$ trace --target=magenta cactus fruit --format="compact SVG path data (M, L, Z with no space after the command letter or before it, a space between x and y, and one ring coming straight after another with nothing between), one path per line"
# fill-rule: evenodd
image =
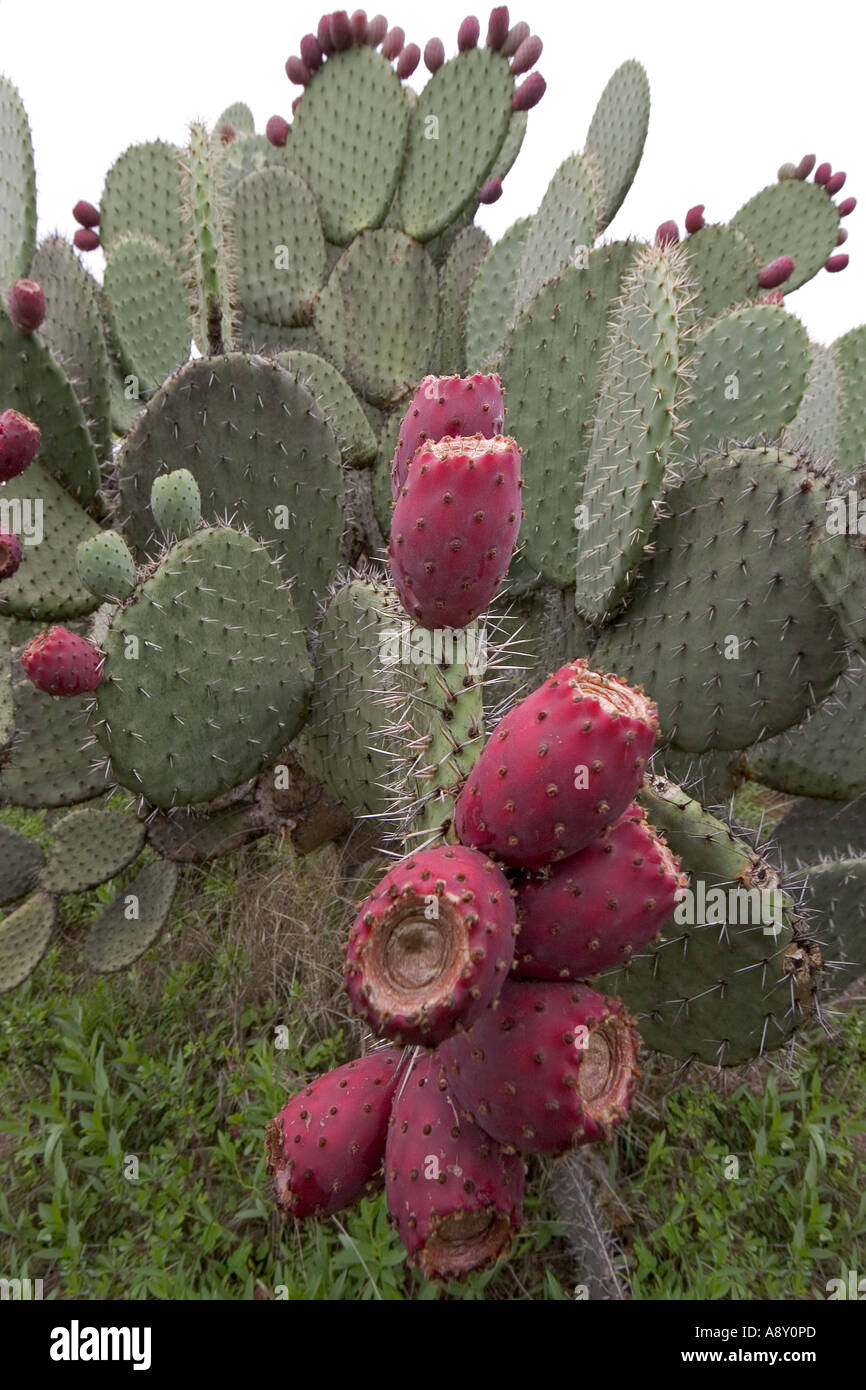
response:
M775 259L762 268L759 275L759 286L764 289L775 289L789 279L795 268L794 259L789 255L785 254Z
M486 46L495 50L500 50L508 37L509 27L509 12L507 6L499 6L492 9L490 13L486 38Z
M281 147L285 145L290 131L289 123L282 117L276 114L269 118L266 124L265 133L268 140L274 146Z
M816 158L815 154L807 154L802 158L797 167L796 172L796 177L801 180L805 180L812 171L815 166Z
M679 242L679 229L677 224L674 220L669 219L658 226L655 236L655 240L657 244L662 245L673 244Z
M375 48L384 40L388 30L388 25L386 17L380 14L368 22L367 41L369 45Z
M21 663L27 677L37 689L54 696L73 696L92 691L99 686L102 676L103 657L94 645L62 626L55 626L39 634L28 643L21 656Z
M355 45L361 45L366 44L368 36L369 27L366 13L363 9L359 9L353 12L350 22L351 27L352 41Z
M400 53L396 66L396 73L401 80L405 80L413 74L420 62L421 52L418 44L410 43Z
M837 273L845 269L849 262L849 256L845 253L841 253L830 257L825 264L825 269L831 273Z
M764 296L760 297L757 302L761 304L772 305L780 305L784 303L784 295L781 289L771 291Z
M336 11L331 14L329 25L331 42L335 51L344 51L352 45L352 30L351 23L347 11Z
M389 1213L406 1248L410 1264L428 1279L460 1280L472 1271L487 1268L506 1252L521 1223L526 1168L522 1157L506 1151L469 1119L459 1118L441 1076L441 1067L434 1052L415 1059L408 1079L394 1100L385 1153L386 1194Z
M229 122L224 122L218 128L217 133L221 144L226 145L234 141L237 137L237 133L235 127Z
M45 295L41 285L37 281L27 278L23 278L14 282L10 289L8 297L8 312L13 325L20 334L28 336L37 330L44 320L46 311Z
M519 76L529 71L539 59L543 50L542 40L536 35L530 35L520 44L511 61L510 70L514 76Z
M378 1034L396 1042L435 1045L462 1027L468 1027L496 996L512 965L515 933L515 908L510 886L502 871L483 855L458 845L446 845L411 854L389 871L362 904L349 936L344 982L354 1009Z
M540 687L510 709L494 731L465 782L455 807L455 823L459 840L519 868L538 868L579 852L621 816L637 794L658 730L656 706L639 687L633 688L614 675L593 672L583 660L575 660L547 678Z
M443 64L445 60L445 51L443 41L437 37L433 37L426 43L423 56L425 65L431 74L436 72Z
M331 14L324 14L318 21L316 37L322 52L325 57L330 56L334 51L334 46L331 34Z
M573 1146L608 1138L629 1109L639 1071L636 1058L641 1043L632 1019L619 1000L601 995L585 984L507 981L498 1000L469 1031L446 1041L437 1053L445 1067L448 1088L462 1111L501 1144L523 1153L562 1153Z
M73 218L84 228L92 228L99 225L100 216L98 208L86 200L79 200L75 205L72 211Z
M467 15L459 25L457 40L459 52L467 51L477 46L480 34L480 23L475 15Z
M686 215L685 222L685 229L687 234L691 235L702 229L705 225L704 210L705 212L705 205L701 204L690 208Z
M529 110L539 103L546 90L546 81L538 71L529 74L525 79L516 89L512 98L512 109L516 111Z
M313 73L321 66L324 57L320 43L316 35L309 33L301 39L300 48L301 59L309 71Z
M73 238L73 243L78 250L87 252L92 251L98 248L100 244L100 239L96 232L91 228L79 227L76 231Z
M581 851L546 871L544 876L527 878L517 891L516 903L519 932L513 974L519 978L551 981L585 979L613 966L627 964L633 954L647 944L674 913L679 890L689 885L677 859L637 805L631 805L620 819Z
M36 456L40 445L41 433L37 425L30 419L14 409L9 409L0 414L0 483L6 482L24 472Z
M521 453L514 439L503 435L489 440L478 434L465 438L448 438L419 446L409 466L409 475L394 507L388 551L393 582L405 610L420 626L430 629L465 627L487 609L510 565L521 522Z
M838 213L840 217L846 217L853 211L857 203L856 197L851 196L842 201L838 206Z
M794 163L789 161L782 164L777 171L777 179L779 182L798 178L798 171L797 167Z
M478 199L479 203L487 205L495 203L501 197L503 189L502 179L499 177L492 177L483 184L478 194Z
M383 1161L393 1097L400 1071L401 1051L390 1048L376 1051L325 1074L294 1096L270 1123L266 1133L266 1149L277 1205L284 1214L300 1219L315 1215L330 1216L374 1189Z
M842 171L838 171L830 176L826 182L825 187L828 194L832 196L839 192L846 182L846 173Z
M500 47L501 54L507 58L514 56L521 44L530 34L529 24L524 21L519 21L510 29Z
M293 84L298 85L305 86L309 84L312 75L310 71L304 63L299 57L293 55L288 58L285 65L286 75Z
M843 228L839 228L836 241L837 246L844 244L848 237L847 229Z
M381 50L384 56L390 60L396 59L401 53L405 43L405 31L399 26L394 26L388 31L382 44Z
M815 183L822 185L826 185L832 173L832 167L828 162L824 162L818 166L815 172L814 179Z
M420 444L449 437L464 437L480 434L489 439L503 432L505 410L500 376L477 373L469 377L450 376L446 377L427 376L420 383L404 417L392 465L392 498L396 502L407 479L409 463Z
M17 534L0 529L0 582L14 575L20 566L23 555L23 545L21 539Z

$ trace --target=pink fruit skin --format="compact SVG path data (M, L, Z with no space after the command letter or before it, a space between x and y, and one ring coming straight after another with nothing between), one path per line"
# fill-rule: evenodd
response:
M332 44L335 51L342 51L350 47L352 43L352 30L350 20L347 11L336 11L330 15L330 35Z
M515 907L509 884L501 870L483 855L458 845L446 845L411 854L389 871L361 905L347 944L345 983L354 1010L369 1023L377 1035L405 1044L434 1045L460 1028L469 1026L496 996L512 965L515 933ZM429 934L441 922L445 943L439 971L422 985L395 987L387 974L388 961L394 962L395 931L405 922L411 948L413 932L417 949L422 923L430 922Z
M524 21L519 21L509 30L500 48L502 55L507 58L513 57L520 45L530 34L529 25Z
M436 1053L417 1058L407 1081L395 1098L386 1146L385 1165L387 1206L408 1254L409 1262L428 1278L460 1279L471 1271L487 1267L509 1248L514 1232L521 1226L526 1167L521 1157L506 1152L476 1125L457 1116L453 1102L444 1086ZM469 1237L470 1223L476 1227L472 1238L463 1238L463 1229Z
M769 291L768 294L758 299L758 303L770 305L780 305L784 303L784 293L780 290Z
M678 890L689 884L677 860L658 833L648 824L641 808L633 803L623 816L584 849L555 865L545 877L528 878L518 889L516 901L519 930L513 975L517 978L554 981L587 979L613 966L623 965L647 944L675 912Z
M415 44L408 44L401 52L396 65L397 76L403 81L413 74L417 67L421 57L420 48Z
M834 196L844 185L846 181L846 174L842 170L831 175L826 182L825 187L827 192L830 196Z
M825 264L825 269L832 273L837 273L845 269L849 262L849 256L843 252L842 254L831 256Z
M0 582L14 575L20 566L23 555L23 545L21 539L17 534L5 531L0 531Z
M32 279L22 278L13 283L8 296L8 309L10 318L17 331L27 337L40 327L45 318L46 304L44 292L41 285Z
M519 46L511 62L511 71L514 76L519 76L529 71L539 59L543 50L542 40L537 35L530 35Z
M476 16L470 15L464 18L458 29L458 50L462 52L476 47L480 34L480 24Z
M679 230L676 222L672 220L668 220L659 225L656 231L655 239L658 244L663 245L679 242Z
M381 50L384 56L390 60L396 59L402 51L405 43L405 32L400 26L395 26L389 30L382 44Z
M782 255L763 267L759 275L759 284L762 289L774 289L788 280L795 270L795 263L790 255Z
M96 249L100 246L100 241L99 237L95 231L89 228L79 227L75 232L73 240L75 247L80 250L88 252Z
M848 237L848 231L844 228L840 228L837 235L836 244L838 246L844 244Z
M315 72L321 65L323 60L322 50L316 35L309 33L302 38L300 45L300 53L302 61L311 73Z
M509 13L507 5L491 9L489 19L486 40L486 45L490 48L496 50L501 49L507 38L509 30Z
M487 205L494 203L501 197L503 189L502 180L499 176L487 180L480 190L478 196L479 203Z
M36 688L54 696L74 696L95 690L101 684L103 657L95 646L62 626L55 626L32 639L22 652L21 663L26 675Z
M815 165L816 159L815 154L808 154L802 158L797 168L797 178L804 181L812 171Z
M91 228L98 226L100 217L99 210L93 205L85 200L81 200L73 207L72 214L75 220L84 228Z
M334 45L331 36L331 29L330 24L331 18L331 14L325 14L319 19L317 29L317 39L322 52L325 57L330 56L334 51Z
M36 456L40 445L41 434L37 425L27 417L15 410L9 409L0 414L0 483L8 481L24 472Z
M631 1018L619 1000L602 995L584 984L508 981L497 1000L470 1031L448 1040L438 1051L451 1092L461 1110L501 1143L524 1153L561 1153L574 1146L607 1138L628 1111L638 1073L636 1058L640 1042ZM591 1044L596 1025L608 1044ZM581 1070L588 1059L595 1083ZM603 1076L604 1090L598 1091L598 1070Z
M686 215L685 222L685 226L686 232L690 235L702 229L705 225L704 213L705 209L705 205L700 204L691 208Z
M444 45L441 39L437 38L431 38L425 46L424 53L424 62L429 72L434 73L442 66L445 60L445 54Z
M274 115L267 121L265 133L268 140L273 146L281 147L285 145L289 134L290 127L288 122L279 115Z
M529 74L524 81L515 91L512 100L512 109L516 111L529 110L539 103L546 90L546 82L542 75L536 71Z
M356 45L362 45L367 42L368 32L368 22L366 12L360 9L353 12L350 20L352 37L352 42Z
M299 1219L315 1215L328 1216L359 1199L373 1187L384 1156L392 1100L400 1072L401 1051L390 1048L376 1051L325 1074L292 1098L268 1126L266 1146L278 1206L282 1211Z
M467 779L456 803L455 823L459 839L516 867L535 868L567 858L585 847L623 814L638 792L658 729L656 707L642 692L613 676L592 672L582 659L562 667L534 692L516 704L498 724Z
M299 57L295 56L291 56L287 59L285 67L287 76L292 83L298 85L307 86L311 79L311 75L310 71Z
M369 21L367 35L367 43L374 48L381 44L387 33L388 27L386 16L379 14Z
M403 420L392 466L392 497L395 503L407 479L409 463L421 443L449 437L470 436L479 433L488 439L503 432L505 409L499 374L484 375L476 372L472 377L425 377L418 387Z
M857 201L853 196L842 201L838 207L838 212L840 217L846 217L855 209Z
M500 435L489 441L477 434L468 438L446 439L420 446L410 463L408 479L393 509L389 551L392 580L405 610L420 626L430 629L464 627L487 609L510 565L521 522L521 453L514 439Z
M820 185L826 185L832 173L832 169L830 163L824 162L815 170L814 181Z

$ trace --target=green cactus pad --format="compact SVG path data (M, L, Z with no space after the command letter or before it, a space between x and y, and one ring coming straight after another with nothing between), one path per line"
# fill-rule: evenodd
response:
M760 295L758 280L760 267L755 248L743 233L731 225L707 224L682 243L695 287L694 312L699 322L704 322Z
M146 866L92 924L85 941L84 958L88 967L98 973L111 973L129 967L156 942L168 920L179 877L178 866L167 859Z
M831 694L802 723L748 750L746 761L749 772L756 780L780 791L792 795L848 801L866 792L866 748L862 736L866 715L866 662L856 657L853 667L840 678Z
M809 933L820 942L821 954L828 967L827 982L832 991L841 991L866 974L866 854L813 865L809 868L804 889L804 905L813 911L809 921Z
M255 130L255 120L252 112L246 103L241 101L230 104L223 110L215 122L213 127L215 135L219 139L218 132L223 125L233 126L237 140L229 143L235 143L242 137L254 134Z
M111 456L111 416L108 357L105 345L96 283L82 265L72 247L60 237L48 237L37 247L30 269L30 276L42 285L46 298L46 317L40 329L41 338L67 375L86 416L91 437L99 459L108 460Z
M237 316L236 341L246 352L268 355L295 349L320 352L321 347L314 329L307 325L292 327L270 323L242 311Z
M113 620L105 644L106 659L92 724L117 782L162 808L208 801L253 776L300 729L310 675L304 635L275 560L257 540L226 527L198 531L168 552L153 575Z
M102 883L118 874L134 860L143 845L145 833L144 826L132 814L100 807L84 806L74 810L57 822L52 828L53 841L40 876L40 886L43 891L60 895L84 890Z
M16 901L30 892L36 885L44 859L42 851L35 841L0 823L0 908Z
M399 412L394 412L386 421L380 436L378 457L373 469L372 486L372 497L376 520L386 542L390 535L393 500L391 477L394 454L396 450L403 415Z
M808 575L809 548L823 521L828 481L794 456L766 448L706 457L667 498L669 514L656 527L653 559L647 563L625 618L603 632L592 657L633 684L641 683L658 704L662 733L685 752L744 748L798 722L830 692L845 662L841 632Z
M133 557L122 537L115 531L104 531L79 544L76 553L76 571L83 585L99 598L121 600L129 596L135 584L135 565Z
M67 489L85 503L92 499L100 484L99 466L93 443L80 402L65 373L55 360L38 334L23 336L14 329L4 309L0 309L0 375L3 409L14 408L35 421L41 432L39 460Z
M809 361L809 341L800 321L776 305L752 305L735 310L705 327L696 340L694 352L694 375L683 452L692 455L705 448L715 448L720 440L742 440L759 436L775 440L795 414L805 388Z
M661 830L689 876L693 900L677 909L684 922L671 918L658 939L635 956L627 967L601 976L603 991L620 996L635 1015L644 1045L682 1059L695 1058L710 1064L733 1065L753 1059L784 1044L813 1013L817 968L810 956L805 962L794 931L799 925L790 895L782 889L776 871L748 845L673 783L649 777L640 798L652 823Z
M866 324L853 329L835 341L831 350L838 369L842 393L842 407L839 425L838 464L843 470L862 470L866 464Z
M503 180L514 165L522 147L527 128L528 118L528 111L512 111L506 136L488 177Z
M97 599L79 580L76 568L77 544L99 534L99 526L52 478L37 458L24 473L8 481L3 488L3 500L11 509L20 504L22 525L14 524L12 528L26 539L20 568L0 585L0 615L25 617L37 620L64 620L88 613L97 606ZM37 544L27 544L26 537L28 515L32 524L37 522L36 502L42 505L42 540Z
M513 313L516 319L530 305L545 284L588 253L595 240L599 227L596 187L588 160L582 154L573 154L561 164L553 176L537 212L530 219L516 278Z
M522 452L523 500L526 515L521 531L524 565L543 576L543 582L566 588L574 582L578 534L575 523L586 464L609 315L624 273L636 250L632 244L615 243L589 251L585 269L573 266L543 290L511 332L498 367L506 390L509 432L519 441ZM518 571L513 563L508 579L513 582Z
M154 239L169 251L180 269L186 264L186 233L181 212L182 200L180 150L165 142L154 141L132 146L120 155L106 175L100 207L100 235L103 246L108 250L122 236L132 234Z
M832 349L813 342L810 346L811 361L807 376L806 385L797 413L785 428L782 437L785 447L802 449L826 459L836 459L839 451L840 419L842 407L842 391L838 368Z
M352 386L374 404L384 408L398 401L426 374L434 370L438 328L438 287L436 270L424 249L395 229L379 229L361 234L336 264L316 303L315 325L325 353L349 381Z
M398 208L400 223L409 236L421 241L428 241L452 223L473 199L491 173L509 133L513 82L509 69L498 53L484 47L464 51L445 63L428 81L411 114L407 154L401 180Z
M455 239L440 272L440 311L438 369L440 374L464 375L466 369L466 333L468 302L472 287L491 244L487 234L479 227L472 225L462 230Z
M818 272L833 253L839 228L839 217L835 204L821 185L796 179L771 184L751 199L731 218L731 224L745 234L753 244L762 267L785 253L793 258L795 270L784 284L784 293L789 293L804 284Z
M262 133L240 137L226 146L221 146L218 153L221 188L227 196L237 183L251 173L272 166L288 168L289 148L273 146Z
M466 315L466 369L470 372L480 369L496 357L505 340L512 315L515 282L531 220L528 216L515 222L489 250L480 267L471 289Z
M792 868L809 866L844 855L848 857L866 855L866 809L860 800L845 804L835 800L805 797L795 803L775 828L774 839L785 863Z
M138 236L116 240L107 256L103 289L109 327L125 368L139 378L142 390L149 391L159 385L170 372L188 360L190 347L189 311L183 281L169 254L157 242Z
M685 296L682 253L674 246L650 246L640 253L624 278L621 297L612 318L581 502L585 508L577 552L576 601L578 609L589 622L601 620L621 606L655 521L655 509L660 500L670 447L677 427L676 400L681 374L679 340Z
M508 605L502 613L492 612L487 615L491 628L491 640L496 645L496 670L484 689L485 707L491 712L504 701L520 698L542 683L545 677L569 662L589 654L592 645L591 631L576 612L574 589L542 588L510 601L507 594L504 601Z
M727 750L712 750L704 754L683 753L671 747L667 747L657 753L653 760L653 772L679 784L696 799L704 803L719 804L729 802L735 787L737 767L740 754Z
M16 620L0 617L0 767L2 767L3 758L9 746L15 731L12 691L12 631Z
M310 392L283 367L259 357L233 354L191 362L156 393L126 440L119 464L119 503L125 536L142 556L156 525L148 501L155 476L172 470L180 460L193 475L201 490L203 516L208 523L229 516L264 540L275 542L284 578L298 578L293 596L300 623L312 624L338 561L342 528L343 487L338 442Z
M250 174L235 185L233 197L233 242L238 297L245 311L260 319L292 326L309 322L313 298L321 286L325 272L325 243L313 193L300 177L286 168L271 167Z
M19 907L0 921L0 995L18 987L33 973L45 954L53 934L56 917L56 905L51 897L38 893L31 896Z
M360 232L383 223L396 189L406 148L408 113L400 82L390 63L380 54L365 45L334 55L318 72L303 93L291 127L291 164L314 192L326 238L344 246Z
M190 127L189 141L181 160L184 217L189 229L187 248L192 269L187 275L187 289L192 292L194 315L193 335L204 353L219 353L234 345L235 321L232 307L233 267L228 256L219 150L223 148L218 141L214 145L202 123L194 122Z
M866 655L866 538L845 533L834 535L823 530L817 537L811 553L811 576L818 590L832 610L848 640L861 656Z
M0 76L0 290L6 292L14 281L27 275L34 247L36 231L36 194L32 142L26 113L18 91L6 77Z
M629 59L617 69L608 82L600 98L588 130L585 152L597 169L599 224L603 229L611 222L629 190L641 160L648 127L650 107L650 90L646 74L640 63Z
M151 509L158 525L166 536L181 538L192 533L201 522L201 496L198 484L192 474L185 468L155 477L151 493Z
M297 350L279 354L277 360L290 371L311 391L324 415L330 423L338 441L344 461L356 467L365 467L375 461L378 451L378 441L358 400L345 380L333 365L323 358L313 353Z

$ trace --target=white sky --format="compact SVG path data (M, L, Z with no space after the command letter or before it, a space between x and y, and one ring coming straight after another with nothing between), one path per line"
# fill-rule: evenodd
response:
M838 276L821 273L789 301L814 338L825 343L866 319L866 123L863 116L863 71L866 6L841 0L832 8L790 0L785 5L761 0L617 0L575 5L536 0L524 10L511 6L512 22L525 16L546 46L538 67L549 83L545 98L530 114L528 136L499 203L481 211L477 219L495 238L517 218L536 208L557 165L583 142L596 101L610 73L626 58L640 58L648 72L653 100L645 157L625 204L606 236L652 235L659 222L673 216L681 226L688 206L704 201L710 220L727 220L750 195L774 179L779 164L810 152L849 174L843 196L857 195L860 205L846 222L851 265ZM104 0L0 0L0 68L19 88L30 116L37 161L40 232L74 233L71 208L79 197L98 203L105 171L128 144L158 137L181 143L190 119L214 120L226 104L243 99L253 110L259 130L274 111L288 115L293 94L282 66L305 32L315 29L320 10L280 0L149 0L145 6ZM403 0L383 12L421 46L437 32L451 56L465 4ZM421 86L427 74L422 62L412 84ZM476 11L485 33L489 8Z

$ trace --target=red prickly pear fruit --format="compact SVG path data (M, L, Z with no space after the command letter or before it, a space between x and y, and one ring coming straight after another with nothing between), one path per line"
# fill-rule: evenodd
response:
M388 25L386 17L380 14L374 17L368 24L367 39L368 44L374 48L381 44L387 33L388 29Z
M99 210L93 205L85 200L79 200L74 207L72 211L73 218L84 228L91 228L98 226L100 217Z
M795 263L790 255L785 254L775 259L762 268L759 275L759 286L764 289L775 289L789 279L795 268Z
M289 123L282 117L274 114L267 122L265 130L266 137L272 145L280 147L285 146L290 130Z
M857 203L856 197L851 196L841 202L838 206L838 213L840 217L846 217L853 211Z
M849 262L849 255L843 252L842 254L831 256L825 264L825 269L831 273L837 273L845 269Z
M798 178L798 173L797 166L791 162L785 162L779 168L777 174L777 179L779 182Z
M651 941L677 908L678 890L688 886L688 879L662 837L648 824L643 810L633 803L622 817L581 851L556 865L542 877L527 878L517 891L516 903L519 932L513 975L519 978L550 981L585 979L616 965L626 965L633 954Z
M234 141L237 137L237 133L235 128L230 122L224 122L218 128L217 133L222 144L226 145Z
M701 204L690 208L686 215L685 222L685 227L687 234L691 235L702 229L705 225L704 213L705 209L705 205Z
M331 35L331 14L324 14L318 21L316 37L322 52L325 57L330 56L334 51L334 44Z
M593 672L583 660L575 660L547 678L543 685L512 707L491 736L463 786L455 807L455 823L459 840L519 868L538 868L576 854L619 818L638 792L658 731L656 706L639 687L631 687L614 675Z
M840 171L831 175L826 182L825 187L828 194L832 196L839 192L846 182L846 172Z
M420 61L421 53L418 45L411 43L404 48L399 56L396 66L396 74L402 81L413 75Z
M0 530L0 581L8 578L15 574L21 564L23 549L21 538L15 533Z
M457 40L459 52L467 51L477 46L480 34L480 23L476 16L469 15L464 18L459 27Z
M355 45L364 45L367 41L369 27L366 13L363 9L359 9L353 12L350 22L351 27L352 41Z
M518 1154L507 1153L476 1124L458 1116L444 1081L436 1053L421 1056L413 1062L408 1078L396 1094L388 1129L385 1158L385 1179L388 1210L407 1251L409 1263L427 1279L460 1280L471 1272L489 1267L507 1251L521 1223L525 1185L525 1162Z
M405 31L399 26L394 26L388 31L382 44L381 53L391 61L399 57L405 43Z
M812 171L815 166L816 158L815 154L807 154L802 158L797 167L796 172L796 177L801 180L805 180Z
M362 904L350 934L346 953L345 984L354 1010L370 1024L376 1034L400 1043L432 1046L476 1020L500 990L514 959L515 909L510 886L501 869L477 851L448 844L409 855L388 872Z
M507 981L499 997L473 1028L448 1040L437 1052L445 1068L447 1085L462 1110L496 1140L523 1153L561 1153L574 1146L605 1139L628 1112L639 1072L637 1057L640 1041L634 1022L620 1001L600 994L585 984Z
M41 285L33 279L23 278L13 283L8 296L8 312L13 325L20 334L28 336L40 327L45 317L46 307L45 295Z
M293 1097L266 1128L266 1152L278 1207L287 1215L300 1219L315 1215L328 1216L351 1204L376 1186L385 1151L389 1117L400 1068L401 1051L391 1048L376 1051L323 1075Z
M100 239L96 232L90 228L79 227L74 234L73 241L75 247L81 251L89 252L98 248L100 244Z
M335 51L344 51L352 45L352 30L351 23L347 11L336 11L331 14L329 23L331 41Z
M520 44L511 62L510 69L514 76L518 76L529 71L539 59L543 50L542 40L537 35L531 35Z
M429 39L425 47L423 56L425 65L431 74L436 72L443 64L445 60L445 51L443 41L437 37Z
M815 183L821 185L826 185L832 173L832 168L829 163L825 162L818 166L815 172L814 179Z
M288 58L285 65L286 74L290 81L296 85L307 86L311 79L312 74L303 61L298 57L293 55Z
M844 244L848 237L847 229L843 228L840 228L837 235L836 244L838 246Z
M512 437L497 436L489 440L478 434L465 438L444 439L419 446L409 466L409 477L394 507L388 551L393 582L405 611L426 629L463 628L487 609L509 568L521 524L521 451Z
M94 645L62 626L54 626L31 640L22 652L21 663L26 675L35 687L53 696L72 696L96 690L102 679L103 656Z
M518 21L508 32L500 48L502 55L507 58L514 56L521 44L530 34L529 24L524 21Z
M774 290L766 295L758 299L758 303L769 305L780 305L784 303L784 293L780 290Z
M324 57L320 43L316 35L309 33L302 38L300 45L300 53L302 61L311 73L315 72L321 66Z
M530 110L540 102L546 90L546 81L540 73L536 71L529 74L523 82L516 89L512 98L512 110L517 111Z
M15 410L9 409L0 414L0 483L4 483L24 472L36 456L40 445L41 433L37 425L27 417Z
M676 222L671 219L660 224L656 231L655 238L656 243L660 245L674 244L679 242L679 229Z
M484 375L477 373L467 379L456 376L441 377L427 376L421 381L403 420L392 466L392 499L396 502L407 480L409 464L421 442L434 442L447 437L466 437L478 434L490 439L503 432L505 410L499 374Z
M291 114L294 115L301 100L301 96L298 96L292 101L291 106Z
M486 46L494 50L501 49L507 38L509 30L509 12L507 6L500 6L492 9L490 13L486 38Z
M502 180L500 177L494 177L487 180L479 191L478 198L479 203L487 205L494 203L501 197L503 189Z

